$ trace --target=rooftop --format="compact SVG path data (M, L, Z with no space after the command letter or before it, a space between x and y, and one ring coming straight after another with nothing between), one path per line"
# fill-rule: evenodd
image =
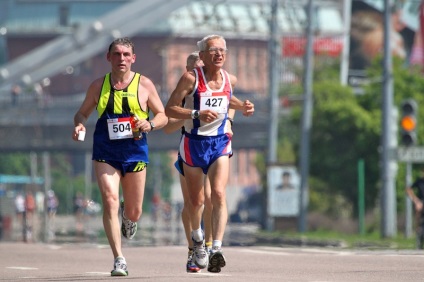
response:
M227 36L236 35L245 35L257 37L265 36L268 31L268 21L271 12L270 1L259 0L255 1L207 1L194 0L172 12L170 17L151 28L145 29L140 33L203 34L212 30L223 33ZM72 1L56 0L6 0L0 2L0 24L6 28L9 34L54 33L70 33L78 26L93 22L98 18L130 2L144 0L76 0ZM291 34L303 32L306 22L306 11L299 1L286 1L280 1L278 16L280 31L284 34ZM316 24L322 33L341 34L343 27L341 8L337 1L326 0L326 5L319 6L317 3L316 16Z

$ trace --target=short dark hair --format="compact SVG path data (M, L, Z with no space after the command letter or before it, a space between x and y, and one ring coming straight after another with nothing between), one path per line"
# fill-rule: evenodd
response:
M126 37L122 37L124 38L118 38L113 41L109 46L108 52L110 52L114 46L119 45L123 45L131 48L133 53L135 53L134 47L134 43L132 42L130 38Z

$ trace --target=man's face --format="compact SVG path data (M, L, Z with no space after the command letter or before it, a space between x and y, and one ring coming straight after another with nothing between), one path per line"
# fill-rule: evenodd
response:
M213 67L221 68L224 64L226 57L226 47L225 42L221 39L212 39L207 42L207 46L205 51L200 52L201 58L202 59L205 66L209 67Z
M132 52L132 51L131 47L123 45L115 45L107 55L107 59L111 64L113 70L120 72L126 72L130 70L132 65L135 61L136 56Z

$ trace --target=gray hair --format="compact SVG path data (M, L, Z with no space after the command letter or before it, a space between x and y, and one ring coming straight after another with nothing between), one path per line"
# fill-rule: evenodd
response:
M226 45L226 41L224 37L219 35L210 35L206 36L201 40L197 42L197 45L199 49L199 51L206 51L207 43L209 41L213 39L220 39L224 41L225 47Z
M196 52L192 52L187 58L186 64L187 66L191 66L195 64L195 62L199 60L200 59L199 54L199 53L197 50Z

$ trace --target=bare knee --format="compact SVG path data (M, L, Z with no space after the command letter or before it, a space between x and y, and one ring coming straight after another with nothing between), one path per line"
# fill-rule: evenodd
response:
M190 204L192 209L197 210L203 207L204 202L204 198L202 197L190 197Z
M125 217L133 222L137 222L141 216L142 212L142 211L141 207L125 207Z
M109 215L115 214L118 212L119 206L119 199L115 196L111 195L109 196L105 196L103 199L103 212Z
M213 206L220 205L221 205L225 204L226 200L226 195L225 190L221 190L223 191L213 191L211 197L211 204L213 204Z

